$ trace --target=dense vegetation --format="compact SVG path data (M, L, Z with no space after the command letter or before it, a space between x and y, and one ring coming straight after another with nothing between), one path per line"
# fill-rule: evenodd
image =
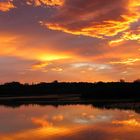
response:
M133 83L125 82L110 82L106 83L102 82L92 83L83 83L85 82L73 83L75 82L70 83L60 82L55 81L51 83L46 83L30 84L32 85L26 84L22 84L18 82L4 83L6 84L0 85L0 97L7 97L12 96L10 97L17 96L15 97L22 96L37 96L56 95L64 95L77 94L82 98L106 99L140 99L140 83L139 81L131 82Z
M71 83L59 82L55 81L51 83L46 83L30 84L32 85L26 84L22 84L18 82L5 83L5 84L0 85L0 105L3 105L13 107L18 107L22 105L38 104L39 105L54 105L52 106L67 105L78 104L91 105L95 107L102 108L112 109L116 108L121 109L131 109L137 111L135 112L140 112L140 80L137 80L131 83L122 81L118 82L110 82L106 83L102 82L92 83L82 83L84 82L76 83Z

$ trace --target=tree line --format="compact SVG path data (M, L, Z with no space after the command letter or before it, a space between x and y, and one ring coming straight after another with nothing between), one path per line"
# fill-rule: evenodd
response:
M89 98L100 99L136 99L136 100L140 99L140 81L139 79L132 82L126 82L121 80L118 82L98 82L94 83L82 82L60 82L56 81L49 83L43 82L35 84L27 84L29 83L22 84L18 82L13 82L7 83L0 85L0 97L15 96L37 96L56 95L63 95L78 94L79 97L83 99Z

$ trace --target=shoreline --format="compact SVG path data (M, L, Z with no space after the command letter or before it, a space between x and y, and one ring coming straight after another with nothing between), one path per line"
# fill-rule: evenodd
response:
M64 98L64 97L60 99L52 98L48 98L50 97L45 98L41 96L38 98L39 97L32 98L34 97L30 97L30 98L26 96L27 97L8 97L10 98L5 97L5 99L2 99L0 96L0 106L4 106L8 107L17 108L21 106L36 105L43 106L47 106L49 105L57 107L59 106L72 105L90 105L94 108L95 107L105 109L115 109L126 110L130 110L134 111L138 113L140 113L140 99L134 100L136 99L119 99L121 100L116 99L112 100L104 99L83 99L75 97L71 98L67 97L68 98Z

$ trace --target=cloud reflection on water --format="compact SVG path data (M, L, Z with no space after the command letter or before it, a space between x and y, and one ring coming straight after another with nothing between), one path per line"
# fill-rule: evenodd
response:
M0 140L17 140L21 139L28 140L58 140L86 140L84 139L93 140L94 137L97 140L120 140L124 139L131 140L139 140L140 134L139 135L140 119L140 115L132 111L116 110L111 110L92 108L91 106L78 105L62 106L57 108L50 106L40 107L42 106L22 106L19 108L13 109L4 107L0 107Z

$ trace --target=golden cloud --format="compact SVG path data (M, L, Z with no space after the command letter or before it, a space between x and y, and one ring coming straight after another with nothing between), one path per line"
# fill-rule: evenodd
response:
M112 48L112 46L116 46L122 44L122 42L125 40L122 38L118 39L109 41L109 44Z
M113 40L109 42L109 45L112 46L116 46L125 42L126 41L136 41L140 42L140 27L138 27L138 28L125 31L119 39Z
M33 5L34 4L36 6L41 6L43 4L49 6L62 6L64 2L64 0L28 0L25 2L29 5Z
M33 118L31 119L33 123L42 127L52 127L53 124L49 122L46 120L38 118Z
M112 124L122 125L126 125L136 127L140 127L140 122L135 119L131 119L129 120L118 121L118 120L112 122Z
M16 7L14 5L12 2L12 0L7 0L9 1L1 2L0 3L0 11L5 12L6 12Z
M63 71L63 67L62 69L61 67L56 65L56 63L54 64L53 62L47 61L41 61L43 62L39 62L35 64L33 64L31 70L34 71L39 71L46 72L50 71L57 72L62 72Z
M136 62L139 62L140 60L140 58L130 58L125 60L114 62L109 62L112 64L119 64L132 65Z
M65 127L60 127L50 126L46 125L48 126L45 125L44 127L44 123L42 121L40 122L40 120L37 120L37 124L39 121L39 125L40 124L42 124L43 123L43 127L42 126L36 129L22 130L24 131L18 132L17 132L9 134L10 133L6 134L1 134L0 136L1 140L17 140L22 139L27 140L31 139L29 140L35 140L35 139L39 140L54 139L55 139L57 135L58 138L66 135L71 134L71 130Z
M41 49L40 50L41 46L37 46L33 48L31 47L25 47L24 45L29 41L28 38L27 36L27 38L23 36L14 35L10 34L0 34L0 51L1 49L0 54L2 56L13 56L22 58L26 59L35 60L43 61L43 63L36 64L32 67L35 69L39 69L46 66L48 63L47 61L57 60L66 59L73 57L72 54L65 53L54 51L46 46L45 49Z
M43 69L49 65L49 62L40 62L38 63L33 65L32 68L34 70L38 70Z
M93 37L102 38L113 36L114 36L127 30L130 28L131 24L136 22L140 19L140 15L139 11L140 5L139 6L140 0L122 0L118 2L110 1L108 0L105 2L101 0L97 1L95 1L95 5L92 0L88 0L88 4L87 2L80 1L76 2L70 2L70 0L66 0L66 1L62 7L58 10L58 13L45 21L40 21L41 25L45 26L50 29L52 30L56 30L76 35L81 35ZM83 4L84 5L84 9L82 9ZM114 12L114 15L112 15L112 12Z
M62 115L55 115L57 116L53 116L52 120L55 121L63 121L64 120L64 116Z
M40 21L41 25L46 26L50 29L55 30L62 31L66 33L69 33L75 35L81 35L88 36L92 37L103 38L103 36L112 36L116 35L120 32L124 31L124 30L128 29L128 24L120 22L119 23L114 21L103 21L102 24L94 24L94 22L92 26L83 28L79 30L69 30L69 29L59 25L60 24L47 23L41 22Z
M64 0L26 0L26 4L29 5L42 6L42 5L51 6L62 6L64 2ZM7 1L0 2L0 11L5 12L6 12L14 8L16 8L16 6L12 3L16 0L5 0Z
M124 33L123 38L125 40L135 40L133 41L137 40L140 41L140 26L138 29L130 31Z

